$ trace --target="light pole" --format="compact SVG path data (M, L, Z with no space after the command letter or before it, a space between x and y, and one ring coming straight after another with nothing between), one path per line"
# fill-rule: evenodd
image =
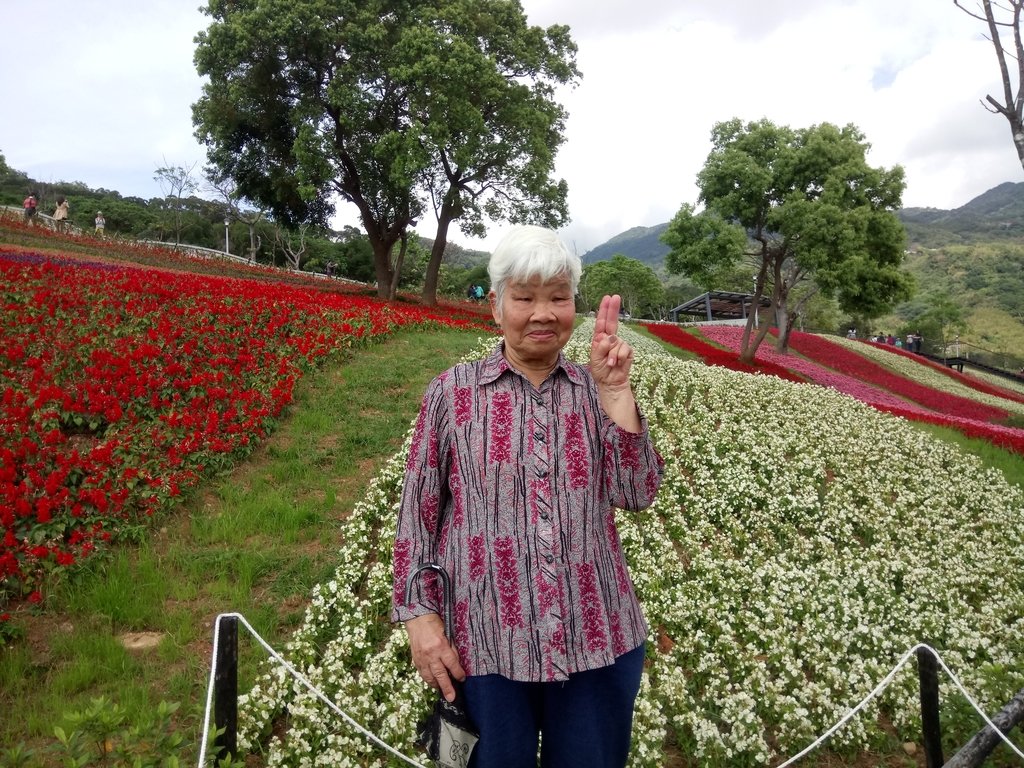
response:
M225 231L225 253L230 255L229 242L229 232L230 218L225 217L224 221Z

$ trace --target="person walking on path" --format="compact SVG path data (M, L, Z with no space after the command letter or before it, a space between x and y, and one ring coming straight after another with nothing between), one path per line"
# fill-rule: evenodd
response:
M604 296L595 322L588 366L569 361L562 352L574 329L576 292L583 266L550 229L526 225L512 230L495 249L489 263L491 309L504 337L487 358L448 369L429 384L414 430L399 509L394 555L392 620L405 623L414 665L423 680L451 701L456 697L452 680L462 681L467 713L481 736L470 759L470 768L536 768L539 745L543 765L570 768L623 768L628 760L634 707L641 681L648 628L633 587L615 523L616 510L639 511L653 503L664 468L629 384L634 350L617 335L620 296ZM435 579L420 578L408 603L405 590L410 576L424 563L438 563L451 577L454 605L445 607ZM446 627L443 617L451 607L454 627Z

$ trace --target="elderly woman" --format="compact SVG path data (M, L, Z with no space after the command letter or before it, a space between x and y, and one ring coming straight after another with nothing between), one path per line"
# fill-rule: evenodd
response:
M427 389L417 422L407 466L394 553L394 620L406 623L414 665L423 679L450 700L455 697L452 680L464 681L465 706L481 735L469 766L536 767L539 742L543 766L624 766L628 757L634 702L639 689L648 629L630 579L616 530L614 509L639 510L651 505L660 482L662 465L628 383L634 350L616 335L620 297L605 297L597 314L588 368L568 361L561 352L572 334L581 264L549 229L519 226L502 239L489 261L490 304L504 339L487 359L458 365L437 377ZM407 577L418 565L436 561L450 574L453 587L453 627L446 628L436 583L424 578L411 603L404 601Z

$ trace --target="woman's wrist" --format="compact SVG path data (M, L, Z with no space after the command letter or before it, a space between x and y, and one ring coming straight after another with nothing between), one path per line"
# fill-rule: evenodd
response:
M638 433L643 430L640 414L631 388L627 385L624 389L599 388L599 399L606 414L616 425L629 432Z

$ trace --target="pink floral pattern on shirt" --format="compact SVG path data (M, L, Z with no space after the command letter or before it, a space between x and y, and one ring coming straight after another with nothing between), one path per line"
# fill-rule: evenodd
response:
M500 614L502 623L508 627L524 627L522 606L519 597L519 576L513 542L510 538L504 537L495 540L496 579L499 591L500 601Z
M454 390L454 410L456 425L460 426L468 422L471 418L472 390L468 387L456 387Z
M584 440L581 414L573 412L566 415L565 424L565 440L566 462L571 481L571 487L577 489L585 487L589 480L590 470Z
M484 577L487 558L486 554L484 537L481 535L474 535L469 538L469 576L471 580L478 581Z
M490 442L490 458L492 462L511 462L511 436L513 421L511 395L507 393L497 393L491 401Z

